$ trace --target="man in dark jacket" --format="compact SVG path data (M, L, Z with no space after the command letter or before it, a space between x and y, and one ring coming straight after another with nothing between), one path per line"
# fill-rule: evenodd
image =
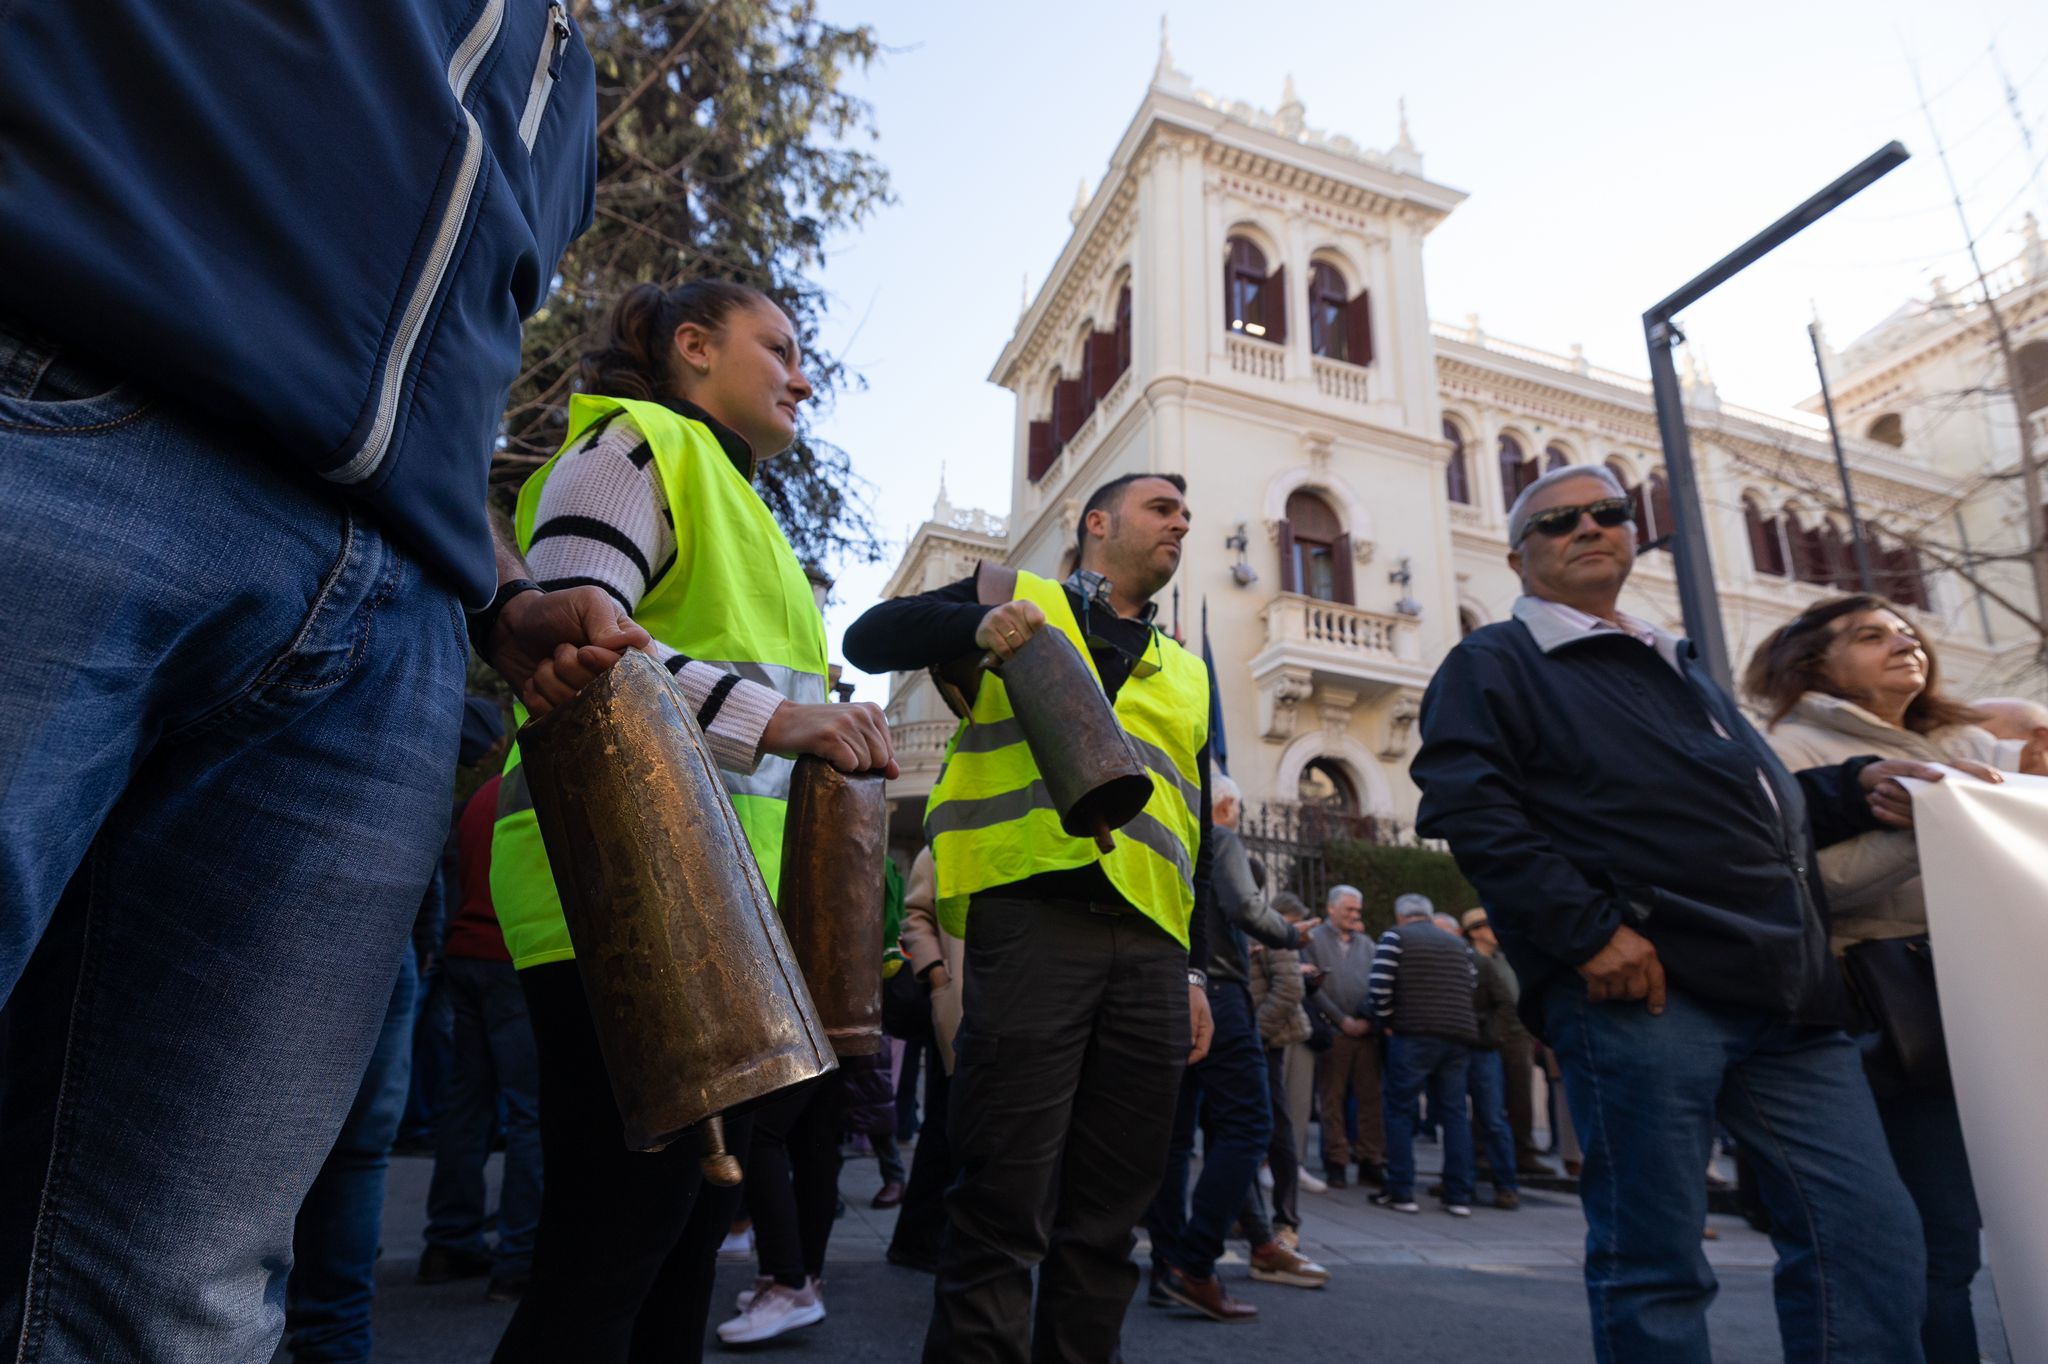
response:
M1388 1042L1383 1086L1383 1116L1387 1153L1385 1186L1370 1199L1376 1205L1409 1214L1420 1212L1415 1199L1414 1129L1421 1095L1427 1091L1432 1119L1440 1123L1443 1157L1443 1207L1454 1217L1470 1217L1475 1178L1472 1132L1466 1106L1470 1050L1477 1040L1475 1009L1476 967L1469 946L1433 923L1433 902L1420 894L1404 894L1395 901L1396 924L1377 941L1370 978L1368 1007Z
M1231 1221L1238 1216L1272 1136L1272 1119L1266 1055L1249 989L1250 969L1244 937L1249 935L1270 948L1296 949L1306 937L1272 908L1256 881L1248 852L1236 831L1241 805L1237 786L1228 776L1211 775L1214 851L1208 914L1207 990L1214 1027L1209 1054L1187 1068L1182 1079L1165 1175L1145 1219L1152 1242L1151 1301L1185 1305L1219 1321L1256 1318L1259 1309L1226 1293L1215 1271ZM1279 1243L1269 1230L1252 1246L1251 1269L1263 1281L1314 1288L1327 1281L1327 1271ZM1204 1134L1203 1168L1190 1200L1186 1180L1198 1121Z
M492 444L519 361L521 319L541 303L564 247L590 217L595 177L594 71L564 6L496 0L226 0L212 5L93 0L8 6L0 20L0 235L9 252L0 280L0 560L9 570L0 623L12 649L0 711L0 997L20 1000L0 1126L0 1338L45 1362L144 1357L160 1364L269 1358L280 1331L295 1214L351 1111L445 830L470 639L521 687L559 644L621 648L646 641L598 589L542 594L492 541L484 495Z
M1635 554L1629 502L1612 474L1596 466L1547 473L1522 494L1509 514L1509 560L1525 586L1512 620L1474 631L1447 656L1424 698L1414 778L1423 791L1417 830L1448 841L1523 985L1522 1015L1560 1056L1574 1124L1586 1147L1582 1189L1589 1231L1585 1270L1600 1361L1708 1364L1705 1313L1716 1283L1699 1247L1706 1167L1718 1120L1759 1157L1778 1234L1777 1304L1788 1359L1917 1360L1924 1270L1917 1219L1887 1151L1854 1046L1842 1032L1813 850L1884 821L1910 823L1910 800L1894 778L1934 769L1866 760L1791 775L1680 640L1617 609Z

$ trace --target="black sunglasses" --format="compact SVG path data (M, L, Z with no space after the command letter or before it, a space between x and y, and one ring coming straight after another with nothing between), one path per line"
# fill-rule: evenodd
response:
M1526 524L1522 539L1532 530L1553 538L1569 535L1576 529L1582 515L1590 515L1599 527L1612 528L1631 522L1633 518L1632 508L1627 498L1606 498L1588 504L1554 507L1535 514Z

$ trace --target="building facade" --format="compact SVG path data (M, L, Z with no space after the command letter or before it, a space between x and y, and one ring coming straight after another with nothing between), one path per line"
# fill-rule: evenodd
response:
M1645 545L1624 608L1674 630L1681 626L1670 555L1656 548L1671 518L1648 382L1486 336L1477 323L1430 322L1423 244L1465 195L1429 179L1405 127L1385 151L1311 129L1291 88L1276 112L1221 101L1194 88L1163 49L1158 69L1099 186L1073 213L1074 232L989 376L1017 396L1011 512L1005 519L941 506L913 538L884 594L915 592L961 577L982 557L1058 577L1088 491L1125 472L1174 472L1186 478L1194 525L1163 621L1197 649L1204 616L1217 669L1231 773L1253 801L1315 804L1405 823L1418 797L1407 775L1420 697L1437 663L1466 631L1506 617L1519 588L1506 563L1505 505L1543 469L1605 463L1631 488ZM1687 367L1686 395L1729 645L1737 660L1803 605L1854 581L1843 517L1825 492L1836 477L1824 427L1811 415L1754 413L1721 402L1709 377ZM1880 589L1908 604L1964 692L2040 645L2038 634L1928 559L1912 530L1981 517L1952 464L1991 459L1982 452L1931 460L1911 426L1903 443L1860 419L1886 389L1881 364L1851 353L1839 394L1860 416L1847 445L1864 514L1876 527ZM892 787L898 845L909 846L954 723L925 677L899 674L887 703L905 779Z

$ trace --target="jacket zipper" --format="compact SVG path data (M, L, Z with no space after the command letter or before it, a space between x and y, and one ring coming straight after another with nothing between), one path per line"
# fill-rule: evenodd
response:
M480 126L465 105L469 86L501 30L506 0L489 0L484 11L452 56L446 77L462 111L466 125L463 158L424 267L405 308L379 379L377 405L370 433L355 457L326 477L339 483L359 483L376 474L388 453L397 418L404 377L431 304L447 274L482 168L483 141Z
M518 131L519 139L531 154L550 97L561 72L571 33L564 5L555 2L548 10L549 33L540 50Z

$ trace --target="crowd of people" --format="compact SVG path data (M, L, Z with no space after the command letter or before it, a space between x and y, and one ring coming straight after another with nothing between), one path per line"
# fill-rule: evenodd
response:
M896 1110L887 1062L855 1060L728 1118L744 1184L712 1182L690 1143L630 1151L514 733L466 692L472 653L516 696L514 726L559 708L635 649L666 667L718 770L743 857L774 887L795 758L896 775L881 710L829 702L826 633L808 578L753 480L795 440L809 388L795 325L761 292L710 278L628 292L584 356L560 451L524 483L509 528L486 513L486 470L526 319L594 208L596 72L564 7L402 0L376 25L331 0L233 30L140 0L11 14L0 76L10 155L0 299L0 551L15 664L0 687L0 1208L0 1340L42 1364L164 1363L367 1358L385 1176L418 1056L436 1156L421 1279L474 1279L513 1309L497 1361L671 1361L817 1324L848 1129L889 1158ZM1493 1209L1514 1212L1530 1162L1534 1037L1561 1075L1588 1227L1585 1280L1600 1361L1707 1361L1704 1168L1723 1131L1745 1152L1779 1252L1776 1300L1788 1360L1973 1361L1978 1219L1944 1054L1911 1032L1932 988L1907 781L2042 772L2048 721L2036 706L1951 699L1910 616L1871 596L1819 602L1771 636L1744 679L1757 724L1672 635L1619 609L1635 551L1626 493L1599 467L1546 473L1515 500L1507 533L1521 601L1450 651L1422 702L1419 830L1447 844L1485 909L1453 921L1413 895L1369 942L1358 890L1338 885L1317 910L1284 900L1234 833L1242 798L1217 762L1209 670L1156 622L1193 514L1177 474L1126 474L1089 493L1058 578L984 562L962 581L876 606L846 633L846 658L870 672L935 669L960 716L895 929L846 970L875 972L894 1027L926 1062L927 1099L890 1255L935 1279L923 1356L936 1364L1112 1359L1135 1295L1228 1322L1255 1317L1217 1270L1229 1237L1246 1240L1254 1279L1313 1290L1331 1277L1303 1244L1300 1192L1366 1185L1389 1214L1473 1216L1483 1166ZM1025 733L1003 670L1041 634L1072 647L1143 768L1144 804L1126 823L1076 836ZM730 1313L713 1301L717 1251L744 1219L760 1273ZM481 1168L500 1137L507 1156L492 1240ZM458 762L497 769L449 819ZM1445 1161L1430 1189L1414 1157L1426 1121ZM1319 1092L1320 1177L1305 1148Z

